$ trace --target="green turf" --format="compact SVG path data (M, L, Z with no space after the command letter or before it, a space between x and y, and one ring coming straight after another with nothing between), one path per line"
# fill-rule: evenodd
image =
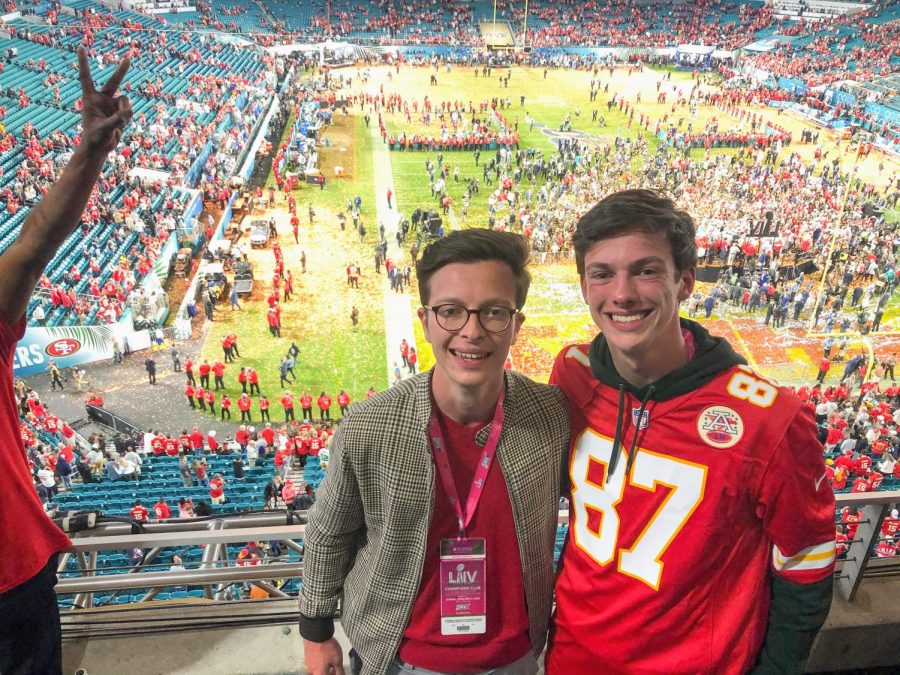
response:
M377 238L377 227L369 227L365 243L361 245L349 221L345 233L337 227L336 211L343 210L347 199L359 195L363 202L363 223L374 220L373 168L370 139L361 119L350 117L346 126L337 124L331 136L339 138L338 127L348 133L347 153L352 153L354 175L345 179L330 178L324 190L306 184L294 191L301 223L301 246L307 254L309 274L299 274L299 251L289 234L283 232L282 241L287 267L293 271L295 280L295 299L283 304L282 338L271 338L266 321L267 306L262 300L271 287L268 275L257 274L257 291L253 302L243 301L243 311L229 312L227 302L221 305L201 355L211 360L222 357L221 336L232 330L238 334L240 350L244 358L229 366L225 378L229 395L234 399L241 393L236 378L240 365L251 365L260 372L262 392L272 398L274 418L282 410L275 400L280 394L278 366L294 339L301 351L296 368L297 382L288 386L297 396L306 389L316 396L324 389L334 398L342 387L356 400L360 400L371 385L379 389L387 387L385 322L379 287L370 272L372 265L366 265ZM360 290L349 289L345 283L344 266L354 259L364 268ZM350 329L349 311L354 304L360 311L360 324L355 332ZM311 202L316 212L316 223L309 227L305 206ZM322 153L337 152L336 148L325 148ZM269 257L263 253L263 265L268 265Z

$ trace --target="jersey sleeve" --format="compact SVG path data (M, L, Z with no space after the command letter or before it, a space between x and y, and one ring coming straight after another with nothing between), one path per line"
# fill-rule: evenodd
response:
M571 404L582 409L592 397L594 380L588 354L589 344L582 345L570 345L563 348L556 357L549 379L549 384L557 386L562 390Z
M796 583L815 583L823 580L833 574L835 561L835 501L832 487L828 482L822 449L816 437L816 428L811 409L807 406L800 406L773 454L765 471L759 489L758 513L763 520L766 533L773 543L772 556L772 569L776 575Z

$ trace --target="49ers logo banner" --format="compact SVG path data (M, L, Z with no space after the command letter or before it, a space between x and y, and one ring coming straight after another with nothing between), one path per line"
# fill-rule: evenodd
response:
M700 437L708 444L715 448L724 449L732 447L740 441L744 432L744 424L737 412L727 406L715 405L702 410L698 418L697 427Z
M51 357L56 358L71 356L77 353L81 347L81 343L77 339L71 338L63 338L52 342L46 346L44 351Z

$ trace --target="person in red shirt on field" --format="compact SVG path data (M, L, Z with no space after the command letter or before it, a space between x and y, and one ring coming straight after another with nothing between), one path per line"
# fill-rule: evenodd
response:
M258 403L260 411L261 420L266 422L270 421L269 410L270 403L267 397L263 395L259 396Z
M206 391L202 387L198 386L195 389L195 396L198 406L201 411L205 412L207 411L206 402Z
M415 347L410 347L409 352L407 358L408 369L410 374L416 374L416 367L418 359Z
M339 393L337 397L337 402L339 406L342 418L347 412L351 401L349 395L346 391L342 389Z
M259 378L259 374L254 368L250 367L248 370L247 374L249 386L249 392L251 396L255 394L260 396Z
M187 382L185 389L185 395L191 408L196 410L196 405L194 399L194 389L191 383Z
M171 516L170 508L167 503L165 498L161 497L158 502L154 505L153 510L156 516L157 520L161 521L170 518Z
M317 405L320 410L320 420L330 420L330 408L332 404L332 398L323 390L317 400Z
M200 376L200 384L202 388L206 389L210 387L209 380L209 375L212 368L205 358L198 369Z
M237 379L242 388L242 392L246 394L247 392L247 375L245 367L241 367Z
M402 339L399 348L400 353L402 361L404 366L408 366L408 362L409 346L406 339Z
M183 366L187 381L191 385L196 385L193 372L193 362L190 358L186 358L184 362Z
M225 387L223 378L226 365L217 359L212 366L212 370L214 377L214 385L215 391L226 388Z
M831 367L831 361L827 357L823 357L820 361L819 366L819 371L816 380L819 384L823 384L826 376Z
M300 402L302 415L302 419L306 420L307 418L310 422L313 420L312 409L312 405L313 399L310 393L307 391L300 397Z
M205 396L207 407L209 411L215 417L216 413L215 406L215 395L212 389L207 389Z
M290 392L286 391L281 395L280 401L284 410L285 422L293 421L295 419L293 395Z
M149 510L143 506L141 500L135 500L133 508L129 512L132 520L139 522L149 522Z
M230 421L231 415L230 411L231 401L227 393L223 393L222 398L220 403L220 407L221 413L220 418L223 422L227 416Z
M252 422L250 410L252 405L252 399L245 393L238 398L238 407L241 413L241 422Z

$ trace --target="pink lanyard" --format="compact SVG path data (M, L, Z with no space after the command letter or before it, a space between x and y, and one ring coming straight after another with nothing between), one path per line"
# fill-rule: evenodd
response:
M433 455L449 503L454 510L459 524L459 539L465 538L465 531L472 519L481 497L488 474L495 455L502 429L504 415L503 411L504 387L501 391L492 422L491 429L480 460L475 472L466 503L466 511L463 513L448 457L445 440L432 401L432 410L429 422L429 433Z

